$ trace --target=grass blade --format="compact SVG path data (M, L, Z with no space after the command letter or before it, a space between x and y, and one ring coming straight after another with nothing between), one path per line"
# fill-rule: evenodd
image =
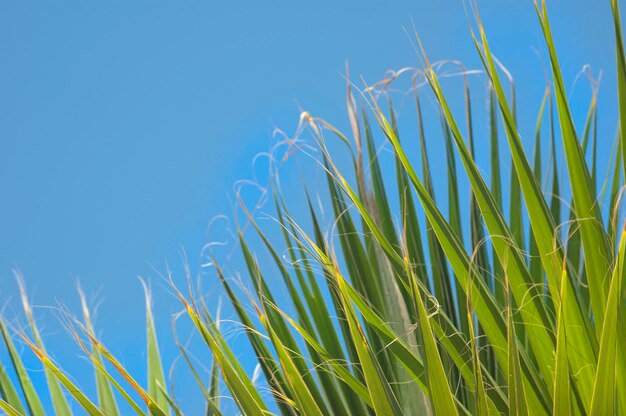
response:
M103 412L83 393L81 389L74 384L53 362L47 354L22 334L21 338L31 349L46 369L74 398L85 411L91 416L105 416Z
M12 339L8 331L4 320L0 316L0 331L2 334L5 345L9 353L13 366L18 378L19 385L25 398L28 409L30 414L40 415L45 415L44 409L40 399L16 349Z
M564 260L562 277L561 278L560 307L557 313L557 340L555 362L555 380L553 410L553 415L567 415L571 414L570 374L567 355L567 342L566 315L565 313L568 300L567 297L566 283L568 278L567 273L567 264Z
M47 368L45 368L46 380L48 385L48 389L52 402L56 414L70 414L71 410L57 379L50 372ZM15 277L19 288L23 309L27 318L35 343L41 351L45 352L45 348L37 327L29 301L26 292L24 282L20 274L14 271Z
M621 148L622 160L626 161L626 140L625 136L626 128L626 59L623 40L623 36L621 26L621 19L618 0L611 0L611 5L614 24L616 47L617 69L618 97L619 102L620 124L620 146ZM624 177L626 177L626 163L624 163Z
M585 267L587 271L588 283L592 309L597 333L602 326L606 296L606 283L613 256L609 248L600 213L590 175L577 135L569 106L565 89L548 19L545 0L543 0L541 9L535 4L549 52L555 88L555 94L561 129L562 137L574 201L577 213L577 218L582 219L579 223L582 243L585 254Z
M119 415L119 411L115 399L111 385L106 377L98 367L104 367L104 363L101 355L95 346L92 343L91 353L90 357L94 363L94 368L98 398L98 402L101 409L106 414L112 416ZM79 285L78 292L81 304L85 329L95 337L95 335L89 309L84 294Z
M158 386L165 386L165 379L161 361L153 317L150 291L145 282L141 280L143 286L146 305L146 322L147 356L148 360L147 364L148 374L148 393L150 397L154 398L158 407L167 415L169 415L170 406L167 397L167 393Z
M600 341L600 349L598 359L598 365L594 385L590 410L590 415L606 415L615 414L616 408L616 380L618 368L616 361L617 343L623 341L618 341L618 330L619 320L624 318L619 315L622 308L624 274L626 274L626 225L622 232L619 251L613 271L606 306Z
M19 396L17 391L14 386L6 371L4 366L0 362L0 398L6 399L6 403L18 412L22 414L26 413Z
M182 295L180 292L177 292L180 300L184 305L189 316L213 354L216 361L220 366L225 382L239 407L244 414L248 415L259 416L268 414L269 412L262 399L249 378L239 364L217 330L205 325L197 311Z
M508 384L509 398L509 415L520 416L528 415L527 401L524 383L522 379L518 348L518 340L515 329L516 325L513 319L513 312L510 302L506 310L507 320L508 346L509 372ZM508 285L507 290L508 293Z
M22 412L14 407L8 402L1 398L0 399L0 409L6 412L7 416L22 416L25 414L22 408Z
M454 397L451 391L434 335L430 325L429 318L418 287L417 281L413 273L408 257L405 255L405 267L406 273L411 277L412 289L416 308L419 318L419 325L424 353L425 370L427 377L431 403L435 414L438 415L454 415L458 414L456 409Z

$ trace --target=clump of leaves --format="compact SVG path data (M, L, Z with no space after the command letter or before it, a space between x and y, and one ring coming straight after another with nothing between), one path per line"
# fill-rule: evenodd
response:
M626 169L626 141L619 132L626 130L626 62L617 0L613 0L620 119L617 144L606 173L597 171L596 94L592 97L583 133L575 127L544 2L535 5L548 50L552 83L539 107L533 157L525 151L517 124L513 84L502 78L502 68L492 54L479 16L471 36L489 82L489 139L474 137L469 84L465 82L465 116L456 117L440 83L439 66L431 64L422 49L423 67L412 70L417 114L419 161L412 160L407 151L414 142L401 142L393 105L385 112L380 95L399 74L363 91L360 109L349 87L347 102L353 140L325 121L303 112L301 123L318 143L336 232L330 238L309 199L311 227L307 230L292 219L278 187L273 192L277 220L284 242L271 241L241 204L275 271L263 271L242 229L238 240L254 293L243 299L215 258L211 262L237 315L269 388L269 395L250 376L221 331L218 321L197 295L176 291L186 313L213 356L209 380L205 381L182 344L181 352L206 400L206 414L221 414L220 389L225 388L243 414L329 415L466 414L626 414L626 318L625 291L626 232L619 202ZM69 406L64 390L89 414L119 415L116 401L122 400L139 414L180 414L179 407L166 388L147 290L148 389L139 384L95 336L86 306L83 321L72 324L76 340L94 364L98 390L97 400L88 398L47 355L24 295L24 306L33 337L16 332L43 363L56 413L67 414ZM0 326L12 363L0 366L0 408L10 415L43 413L42 404L16 349L10 327L2 320ZM436 202L431 168L420 102L431 92L440 114L446 153L448 206ZM340 167L326 144L327 136L336 136L351 149L352 173ZM381 134L394 153L395 170L386 171L379 161L374 137ZM475 146L490 147L490 177L485 176L475 160ZM268 281L268 273L279 273L290 299L277 299ZM544 187L542 142L548 140L551 150L547 171L552 179ZM565 158L567 189L561 189L556 154ZM469 201L462 203L462 183L469 183ZM13 384L7 374L9 365L17 372L17 382ZM502 177L503 165L512 165L510 178ZM506 140L508 155L500 152L499 141ZM288 247L285 257L276 247L283 243ZM503 201L508 201L508 216Z

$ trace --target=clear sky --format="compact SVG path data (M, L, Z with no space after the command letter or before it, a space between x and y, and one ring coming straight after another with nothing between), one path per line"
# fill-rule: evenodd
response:
M458 59L471 68L479 68L461 0L269 2L185 1L129 1L91 2L69 0L62 2L4 2L0 8L0 303L8 302L7 316L20 318L12 269L17 268L24 274L30 296L36 305L64 305L78 313L77 278L91 299L102 300L97 323L107 345L141 376L145 367L142 290L137 275L153 281L156 315L162 339L170 330L169 315L180 307L158 276L168 262L174 271L181 271L180 248L185 247L192 269L198 266L200 249L207 240L207 224L214 215L230 212L228 197L236 180L252 177L251 158L272 146L275 126L292 133L301 107L346 129L344 61L349 60L353 78L361 74L369 81L379 80L387 69L420 65L404 27L416 26L432 59ZM600 152L608 152L616 123L613 38L609 1L557 0L548 2L557 44L568 86L586 62L604 71L600 107ZM495 52L518 80L521 130L530 135L545 83L541 67L547 63L534 9L530 0L479 0L479 6ZM76 373L81 384L93 386L88 367L74 360L78 352L56 321L53 309L37 309L50 348L65 368ZM165 344L163 353L169 365L175 354L174 348ZM586 103L574 109L579 120L586 110ZM583 81L575 88L586 93L589 89ZM299 197L289 202L293 208L302 202Z

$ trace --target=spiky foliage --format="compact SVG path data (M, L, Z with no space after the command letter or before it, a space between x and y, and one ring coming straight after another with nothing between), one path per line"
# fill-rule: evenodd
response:
M318 143L333 219L329 235L309 199L310 230L293 221L279 189L275 188L276 222L288 251L283 255L241 204L249 222L264 246L260 251L275 268L264 271L242 229L238 240L254 294L244 299L215 258L211 262L248 340L269 389L269 394L248 374L209 309L197 296L175 291L213 358L209 381L205 382L182 344L181 352L206 400L206 414L221 414L220 383L244 415L258 415L276 412L287 415L522 414L626 414L626 332L625 285L626 237L619 203L626 164L626 140L618 133L618 144L605 174L597 169L596 94L592 98L584 131L580 134L575 127L544 3L536 7L550 59L552 83L539 107L533 157L525 151L517 124L514 91L491 53L485 31L478 17L472 36L489 85L489 139L474 137L469 85L465 82L465 115L455 116L436 70L422 50L423 67L412 71L416 85L414 99L417 111L418 137L400 139L392 104L384 111L380 93L393 79L364 90L360 101L348 90L348 110L353 140L323 120L304 112L300 121ZM33 337L16 332L43 363L55 409L62 413L69 407L61 387L89 414L119 414L117 403L121 399L139 414L181 413L166 389L147 290L148 389L142 388L96 337L85 305L83 323L73 322L74 337L94 364L98 389L97 401L89 399L47 355L24 296L24 305ZM4 365L0 366L0 406L7 414L43 414L41 402L18 355L9 326L0 320L0 329L18 379L13 385ZM440 115L446 154L448 206L436 203L434 187L444 185L432 177L420 102L431 93ZM621 131L626 125L626 67L617 0L613 2ZM332 135L351 148L353 172L340 168L326 144ZM379 161L375 137L382 136L395 156L395 171L386 172ZM490 177L486 177L475 161L475 146L490 147ZM289 299L277 299L268 275L275 272L284 283ZM547 167L551 182L543 186L543 142L548 140L551 152ZM557 169L557 153L565 160L566 174ZM463 183L469 183L469 200L461 200ZM418 161L408 156L411 145L419 148ZM511 177L502 178L503 166L511 163ZM505 140L508 154L499 149L499 140Z

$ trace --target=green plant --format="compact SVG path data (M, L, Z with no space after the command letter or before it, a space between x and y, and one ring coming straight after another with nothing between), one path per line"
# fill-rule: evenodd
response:
M477 16L474 42L491 86L489 95L491 164L489 181L475 163L469 85L465 83L465 133L451 109L436 72L423 52L424 67L412 72L430 88L440 109L447 160L448 207L436 204L420 105L421 89L415 89L421 158L421 175L400 140L392 104L385 115L377 95L390 81L363 91L364 108L360 111L349 87L348 109L354 142L325 121L303 112L301 123L318 142L327 179L337 239L328 238L310 201L311 233L290 218L279 188L273 193L277 218L287 250L287 262L248 212L248 218L285 285L292 305L277 301L242 229L238 239L255 294L241 300L215 257L212 262L256 356L272 395L264 398L226 340L209 308L194 294L175 290L195 328L213 355L213 365L207 386L181 344L181 353L205 397L208 415L220 414L220 379L244 415L261 415L275 410L287 415L433 414L626 414L626 324L625 285L626 237L619 203L626 164L626 140L618 134L618 146L604 178L596 170L596 99L591 101L584 131L579 137L573 121L544 3L535 6L549 52L553 87L547 89L538 115L533 158L524 151L516 123L514 91L507 97L497 61L493 60L482 24ZM63 387L90 414L118 414L115 393L139 414L181 413L166 389L147 290L149 388L142 388L95 336L86 306L83 323L73 322L74 337L94 364L98 388L98 405L89 398L48 358L25 297L23 302L33 337L16 332L43 362L56 412L65 415L69 410ZM0 406L7 414L42 414L42 406L17 353L5 322L0 321L3 337L18 376L17 386L12 383L0 365ZM617 0L612 2L616 38L620 131L626 130L626 67ZM374 141L375 133L382 134L394 150L398 196L388 192L391 173L382 171ZM353 182L336 164L325 143L324 134L336 136L352 150ZM552 155L548 168L552 179L547 191L541 187L543 121L547 111ZM560 187L555 152L564 155L572 199L569 205ZM470 186L469 223L463 224L458 177L463 174ZM508 216L504 215L501 163L512 160ZM510 154L504 159L498 150L500 117ZM393 199L399 200L399 211L393 210ZM557 145L557 119L562 145ZM19 400L18 389L22 390L26 402ZM463 166L457 172L456 156ZM424 214L426 227L419 225ZM463 243L468 232L470 245Z

